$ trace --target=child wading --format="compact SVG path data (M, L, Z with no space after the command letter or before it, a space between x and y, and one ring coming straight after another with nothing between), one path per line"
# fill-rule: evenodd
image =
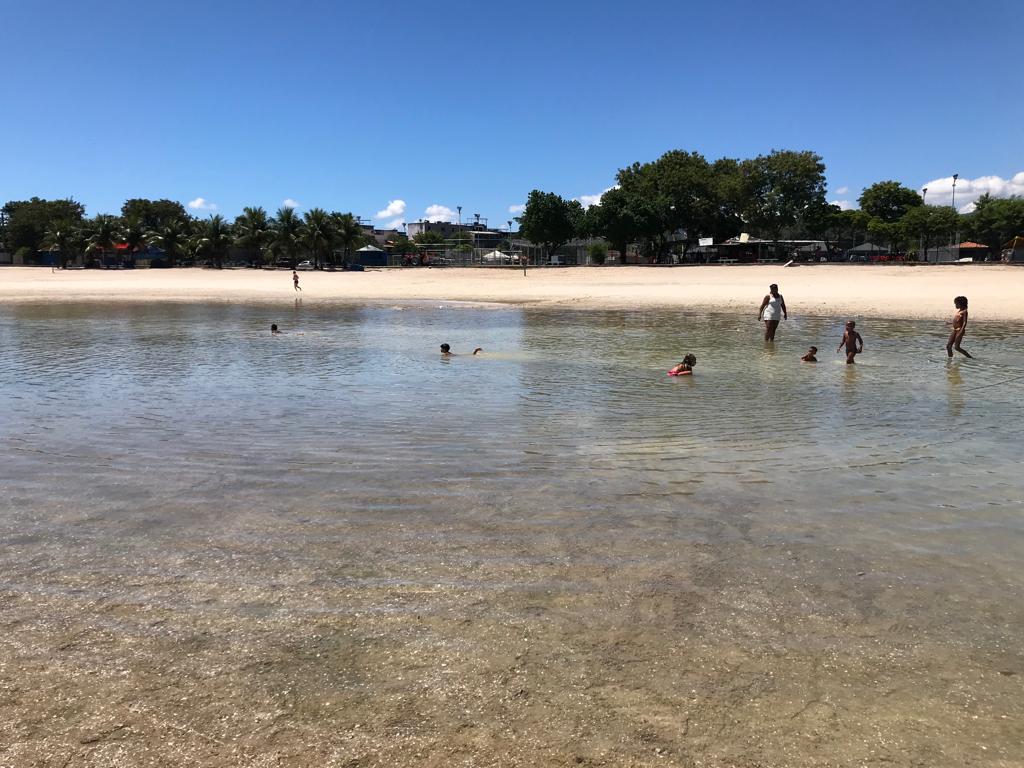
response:
M855 322L851 320L846 323L843 338L836 352L842 351L845 346L847 364L854 364L856 355L863 352L863 340L859 333L855 330Z
M961 343L965 334L968 320L968 299L964 296L957 296L954 300L954 304L957 310L952 322L953 328L948 340L946 348L948 357L952 358L954 349L969 359L973 357L961 347Z

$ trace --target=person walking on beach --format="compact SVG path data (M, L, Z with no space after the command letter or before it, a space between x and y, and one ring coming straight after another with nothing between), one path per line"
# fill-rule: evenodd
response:
M294 289L296 291L303 291L299 285L299 277L297 271L293 270L293 274L292 277Z
M757 318L765 322L765 341L774 341L776 330L781 319L789 319L784 299L779 293L777 284L770 284L769 289L769 294L764 297Z
M851 320L846 323L843 338L838 348L837 346L837 352L841 351L845 347L847 364L854 364L856 355L863 352L863 340L859 333L855 330L855 322Z
M952 358L954 349L969 359L973 357L961 347L961 343L965 334L968 320L968 299L964 296L958 296L953 300L957 311L952 321L953 328L948 340L946 348L948 357Z

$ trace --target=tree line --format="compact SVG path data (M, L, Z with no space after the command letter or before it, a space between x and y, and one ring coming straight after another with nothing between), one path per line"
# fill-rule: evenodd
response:
M179 202L168 200L129 199L123 204L120 216L102 214L86 219L84 206L73 200L45 200L34 197L27 201L10 201L2 207L0 242L13 252L30 258L40 251L57 253L61 266L66 266L80 257L87 263L120 252L131 258L152 246L160 249L166 267L194 264L202 260L220 269L233 250L242 252L249 263L269 265L285 262L294 269L300 257L308 256L316 268L348 263L354 251L367 241L366 233L355 215L314 208L299 216L293 208L281 207L272 217L261 207L247 207L230 223L220 214L201 219L190 216Z
M520 220L521 235L544 248L549 256L573 239L602 238L622 254L632 245L654 262L682 259L701 237L713 237L715 244L744 232L772 241L807 239L836 243L875 240L898 253L950 243L958 232L997 251L1009 238L1024 233L1024 199L996 199L986 195L977 201L973 213L962 215L949 206L926 205L919 193L894 181L881 181L864 189L858 200L860 208L848 211L826 201L825 166L820 156L810 151L777 151L746 160L727 158L709 161L699 153L671 150L652 162L634 164L618 171L615 186L604 193L598 204L584 208L580 202L536 189L531 192Z

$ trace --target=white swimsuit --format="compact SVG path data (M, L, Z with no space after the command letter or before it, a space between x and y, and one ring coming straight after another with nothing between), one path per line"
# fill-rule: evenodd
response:
M781 303L782 305L782 299L781 295L774 297L769 294L769 300L763 311L762 319L767 321L772 320L776 321L781 320L782 314Z

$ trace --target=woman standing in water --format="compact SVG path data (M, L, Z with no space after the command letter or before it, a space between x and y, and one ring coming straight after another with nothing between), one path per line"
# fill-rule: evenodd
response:
M777 284L770 284L769 289L769 294L764 297L759 312L758 319L765 321L765 341L774 341L776 330L781 319L789 319L784 299L779 293Z

